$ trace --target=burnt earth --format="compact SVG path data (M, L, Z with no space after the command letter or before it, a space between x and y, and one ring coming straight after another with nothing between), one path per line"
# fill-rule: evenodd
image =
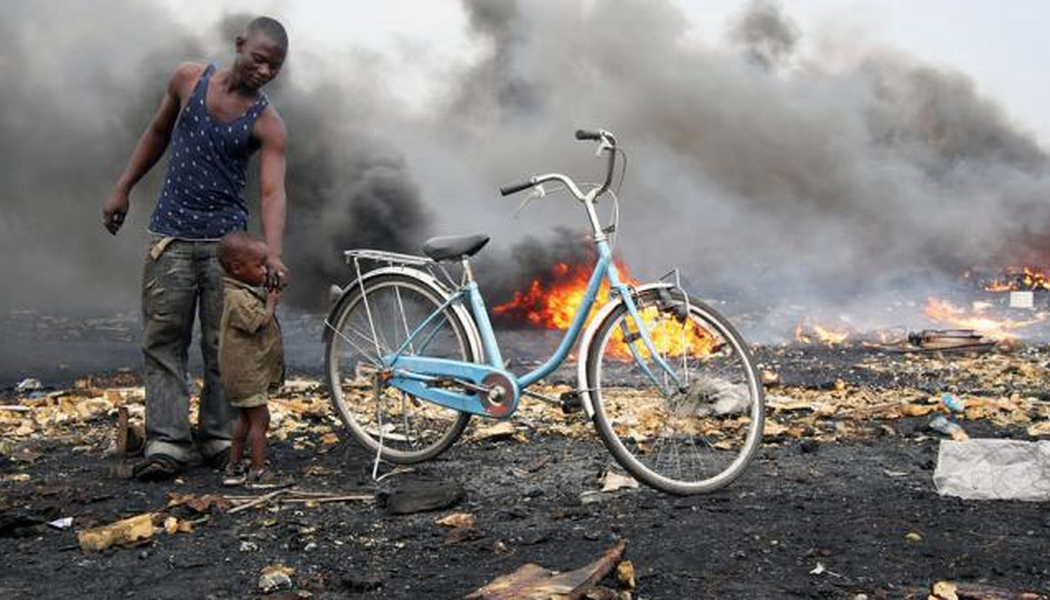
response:
M371 460L342 431L336 445L321 445L302 432L271 444L273 464L305 489L346 493L386 491L423 479L459 483L466 493L458 505L441 511L392 516L379 504L355 502L257 508L234 514L217 513L191 533L159 534L139 547L83 553L74 531L145 512L165 510L170 494L229 493L215 472L197 465L175 482L146 484L124 479L103 452L114 419L105 416L63 437L18 442L18 454L33 459L0 461L0 598L68 597L241 598L257 595L260 570L276 562L295 568L288 597L343 598L459 598L530 561L561 572L587 565L621 538L638 576L635 598L856 598L926 598L931 583L941 580L981 583L1011 590L1047 593L1050 588L1050 521L1047 503L975 502L937 496L931 480L939 441L929 437L920 422L894 421L877 436L826 443L786 438L764 446L747 474L728 488L699 498L675 498L643 488L602 495L580 495L598 488L597 477L613 464L596 435L575 439L528 429L524 440L462 442L438 459L375 484L371 479ZM871 352L781 348L761 350L758 357L769 368L776 368L787 385L819 386L839 379L891 388L935 378L905 369L911 359L892 355L879 360L900 361L897 378L862 367ZM448 530L433 522L453 510L476 515L477 532L451 539ZM977 421L967 427L974 436L1024 436ZM39 523L66 515L74 518L74 530L58 531ZM1044 349L1034 351L1031 361L1047 363ZM30 479L16 482L9 476L25 473Z

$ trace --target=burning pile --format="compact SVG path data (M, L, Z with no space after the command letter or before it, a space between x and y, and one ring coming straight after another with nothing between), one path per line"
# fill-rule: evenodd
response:
M533 278L523 291L515 291L510 301L493 307L493 313L497 318L517 324L552 330L567 330L584 299L592 269L586 265L561 262L554 265L545 276ZM670 356L680 356L686 353L695 356L705 356L714 351L717 343L713 334L691 320L684 322L668 317L656 307L641 308L640 314L648 329L657 352ZM625 331L618 329L614 332L609 351L612 355L627 358L631 356L631 350L624 341ZM588 326L600 307L610 300L610 287L607 281L602 281L596 301L585 322ZM630 275L626 267L619 261L614 261L622 279L628 286L635 286L640 282ZM640 343L635 345L643 359L648 356L648 351Z
M1025 265L1012 265L1006 267L999 273L983 277L975 276L974 271L969 271L964 274L964 280L975 280L982 289L995 292L1014 291L1050 291L1050 268Z
M1046 321L1048 315L1044 312L1038 313L1029 319L1020 320L1005 318L994 318L989 311L992 305L985 303L975 303L974 309L970 311L944 300L932 296L927 299L925 314L933 320L959 328L969 329L993 339L999 340L1016 338L1018 329L1028 327Z

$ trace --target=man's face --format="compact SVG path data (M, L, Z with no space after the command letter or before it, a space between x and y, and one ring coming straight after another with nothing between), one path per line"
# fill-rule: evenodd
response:
M252 89L258 90L276 77L282 67L286 53L285 49L271 40L265 34L253 34L245 38L237 37L237 57L234 63L234 68L237 72L240 80Z

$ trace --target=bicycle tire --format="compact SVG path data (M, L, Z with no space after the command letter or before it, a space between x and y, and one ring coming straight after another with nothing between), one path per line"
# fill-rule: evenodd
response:
M368 277L344 295L329 321L334 330L326 333L326 379L335 409L356 440L370 452L378 452L382 436L381 458L397 464L413 464L434 458L455 443L469 422L470 414L420 400L395 388L386 387L376 394L374 377L367 374L378 362L378 353L390 354L406 340L410 331L444 303L446 295L422 277L399 273L389 273ZM474 361L480 357L468 334L468 325L451 306L426 329L425 347L412 348L405 354ZM409 421L418 416L418 425Z
M623 301L609 312L595 330L587 351L584 387L590 395L596 429L609 451L626 471L650 487L679 496L713 492L731 483L743 473L761 443L764 414L764 395L750 350L734 327L712 308L695 299L689 299L689 318L682 318L684 304L681 292L674 294L669 308L670 290L656 289L641 292L635 300L647 328L669 335L682 331L684 352L674 355L673 344L656 345L689 388L665 395L644 391L645 385L660 389L647 377L623 341L624 325L631 321ZM645 350L639 354L655 374L661 371ZM680 440L686 443L686 454L676 447L665 456L665 449ZM681 469L683 461L691 461L693 468L687 473ZM708 464L716 467L709 474L703 467ZM743 440L731 437L744 431ZM675 324L667 331L668 318ZM672 467L678 467L680 472L671 474Z

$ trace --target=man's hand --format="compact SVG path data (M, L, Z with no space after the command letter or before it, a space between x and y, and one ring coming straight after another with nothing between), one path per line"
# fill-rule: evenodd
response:
M112 235L116 235L123 224L127 213L129 209L129 200L127 192L118 189L113 191L104 204L103 209L103 225Z
M267 290L282 290L288 285L290 278L289 271L279 256L272 255L267 258L267 274L265 286Z

